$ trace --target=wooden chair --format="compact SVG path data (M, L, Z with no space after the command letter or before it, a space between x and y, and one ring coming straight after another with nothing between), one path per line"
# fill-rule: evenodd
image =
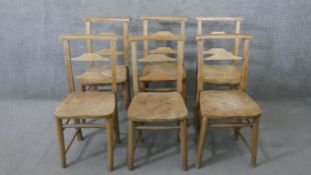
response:
M212 48L208 50L203 51L204 56L210 56L209 60L212 61L218 60L218 57L227 58L224 60L230 60L233 64L220 65L212 64L204 64L203 69L203 83L207 85L216 86L227 86L231 89L237 89L241 79L241 72L238 66L239 59L237 58L239 54L240 40L238 39L234 39L233 48L233 52L228 51L223 48ZM197 34L202 35L206 33L203 30L203 22L207 22L211 23L214 22L231 23L235 23L235 30L229 32L231 33L240 34L240 25L243 18L239 17L197 17ZM194 124L195 129L199 130L199 124L196 119L198 114L196 116L193 124ZM222 31L213 31L208 34L225 34L228 32ZM198 90L196 87L196 92ZM198 71L197 74L198 76Z
M153 82L176 82L177 66L175 63L154 63L150 64L146 63L143 68L142 73L139 79L141 82L142 91L169 91L173 89L169 88L152 88L148 85ZM143 21L143 33L145 36L149 35L149 23L154 22L171 22L180 24L180 31L179 35L185 36L185 25L187 18L185 17L170 17L146 16L141 18ZM169 47L160 47L150 50L149 47L149 41L144 41L144 57L148 57L148 56L161 58L166 56L166 54L176 55L177 53L176 49ZM185 86L186 72L183 68L183 84L182 93L185 100L186 95ZM171 36L176 35L168 31L156 31L155 35Z
M129 125L128 130L129 135L128 138L128 167L131 171L133 169L135 148L136 143L135 138L135 130L141 131L142 130L178 130L181 142L182 158L182 166L184 170L187 170L187 119L188 111L181 95L182 89L182 64L184 55L184 36L174 36L151 35L147 36L130 36L131 47L132 51L132 65L134 94L135 94L129 107L128 112ZM162 62L165 61L177 62L177 72L176 77L177 91L173 92L143 92L140 90L138 76L138 67L137 62L145 63L154 62ZM153 57L145 57L137 60L137 42L146 41L160 41L174 41L178 43L177 55L177 59L168 57L163 58ZM178 126L156 125L154 123L159 123L162 122L177 122ZM151 125L142 125L142 123L152 123Z
M259 119L262 112L261 108L245 93L247 79L249 52L249 41L252 37L251 35L233 34L216 34L212 35L198 35L196 38L197 42L198 62L198 89L197 98L200 100L196 103L199 108L200 121L200 131L198 144L196 158L196 168L200 167L204 146L205 139L208 128L234 128L234 134L237 139L239 135L242 141L246 144L251 153L251 161L253 166L256 166L256 161L257 145L259 125ZM243 55L242 76L239 85L242 89L238 90L213 90L203 91L204 77L203 69L205 60L209 60L208 57L204 58L203 50L204 46L204 41L209 40L236 40L239 39L243 39ZM245 138L239 130L243 127L250 127L252 130L252 137L251 146L247 143ZM218 120L217 125L209 122L213 120ZM230 121L224 123L223 120Z
M76 137L80 140L82 140L82 135L81 128L106 128L107 132L108 156L108 166L109 170L113 170L113 161L114 139L117 143L120 141L119 130L119 125L117 113L117 108L116 93L117 89L116 70L116 48L117 36L109 35L110 36L100 35L65 35L60 37L64 42L65 62L68 84L70 93L60 104L56 109L54 113L56 121L56 125L58 138L61 162L61 167L66 168L66 154ZM77 92L75 90L72 66L72 61L107 61L111 62L111 74L110 72L111 79L112 91L102 92L97 91ZM70 40L78 40L91 41L96 40L105 41L109 41L111 45L110 51L111 53L111 58L103 57L96 53L85 53L78 57L72 58L71 54L70 45ZM76 131L69 143L67 147L65 147L64 132L68 128L74 128ZM105 120L105 124L96 124L79 122L86 119L99 120ZM113 137L115 134L115 140ZM74 123L71 122L73 119Z
M96 23L118 23L123 25L123 32L122 36L123 44L123 51L116 51L117 56L123 56L124 64L119 65L118 64L116 68L117 72L117 84L122 86L122 90L124 102L127 109L130 101L129 71L128 66L128 32L129 18L117 18L95 17L91 17L84 19L86 26L86 34L92 34L92 25ZM81 89L86 89L85 86L91 86L95 89L97 89L97 86L111 86L111 78L107 78L102 76L104 74L109 74L111 71L111 66L107 65L102 66L96 65L94 61L89 61L89 68L85 72L80 75L76 77L79 81ZM89 54L94 52L102 56L107 56L111 55L110 48L103 48L97 51L94 51L93 44L90 39L87 43L87 50ZM115 33L109 33L99 33L105 35L115 35Z

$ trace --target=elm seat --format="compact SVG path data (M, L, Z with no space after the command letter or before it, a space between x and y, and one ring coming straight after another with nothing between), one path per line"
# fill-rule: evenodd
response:
M183 120L187 118L188 112L186 106L182 97L178 92L164 92L160 93L142 92L134 96L132 101L128 110L128 118L133 121L150 122L166 121Z
M248 118L257 117L261 115L262 111L260 107L248 96L245 92L237 90L220 91L214 90L206 91L201 92L200 97L200 104L201 116L209 118Z
M204 65L203 68L204 79L204 83L212 84L217 85L236 85L240 83L241 75L241 73L237 67L238 66L230 65Z
M107 118L111 117L115 110L115 95L111 92L100 92L92 91L90 92L74 92L67 96L56 109L54 113L55 117L58 118Z
M107 84L111 84L111 66L105 65L103 66L94 66L89 68L83 73L82 74L75 77L81 84L86 85L92 85ZM117 65L116 68L116 75L117 83L122 83L126 81L127 79L127 67L124 65Z
M140 81L147 82L155 82L172 81L176 81L177 79L177 64L175 63L157 63L153 64L145 64L141 73L140 80ZM183 70L183 79L187 78L186 77L186 72L184 68Z

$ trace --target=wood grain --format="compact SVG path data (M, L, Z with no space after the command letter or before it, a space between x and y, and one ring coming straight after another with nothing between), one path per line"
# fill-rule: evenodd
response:
M105 117L105 116L109 117L113 112L115 108L115 96L113 93L109 92L73 92L65 98L63 102L56 108L54 115L58 118L92 118Z
M260 107L245 93L239 90L211 90L207 91L201 92L200 98L201 114L203 117L214 118L230 118L228 117L237 118L247 118L258 117L262 112Z

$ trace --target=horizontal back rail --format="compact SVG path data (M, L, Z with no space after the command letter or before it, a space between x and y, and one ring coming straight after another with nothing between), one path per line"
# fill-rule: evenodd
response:
M248 34L211 34L207 35L198 35L196 36L196 40L202 40L213 39L217 40L218 38L218 40L227 39L252 39L253 37L252 35Z
M130 18L125 18L109 17L89 17L87 18L86 19L85 17L84 22L93 22L91 23L96 22L129 22L130 20Z
M119 39L119 37L115 35L98 35L82 34L71 34L69 35L61 35L59 38L62 40L111 40L115 41Z
M241 21L244 19L241 17L197 17L196 20L199 21Z
M157 21L187 21L187 17L179 16L146 16L139 18L142 20L148 20L152 21L150 20Z

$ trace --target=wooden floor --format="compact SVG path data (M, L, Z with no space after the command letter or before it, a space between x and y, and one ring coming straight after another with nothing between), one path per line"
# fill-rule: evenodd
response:
M210 129L206 141L204 154L201 169L194 169L195 154L194 135L193 127L188 130L189 169L186 173L182 171L180 165L181 158L180 153L180 146L177 142L176 132L144 132L144 143L139 143L136 151L135 162L136 169L130 172L127 168L127 121L122 102L119 108L122 144L117 146L115 152L115 170L111 173L107 171L107 157L106 136L103 130L85 130L85 140L81 142L74 142L68 156L68 167L64 169L60 168L53 112L59 101L26 100L0 101L0 174L7 175L53 175L57 174L72 175L99 174L114 174L118 175L127 174L168 174L172 175L189 174L228 174L233 175L250 174L255 175L272 174L277 175L294 174L305 175L310 174L311 150L311 141L310 136L311 126L310 107L311 99L292 99L281 101L264 101L255 99L264 110L261 121L258 151L258 164L256 168L250 167L249 154L244 144L240 141L233 141L233 129ZM189 117L193 118L193 99L189 99Z

